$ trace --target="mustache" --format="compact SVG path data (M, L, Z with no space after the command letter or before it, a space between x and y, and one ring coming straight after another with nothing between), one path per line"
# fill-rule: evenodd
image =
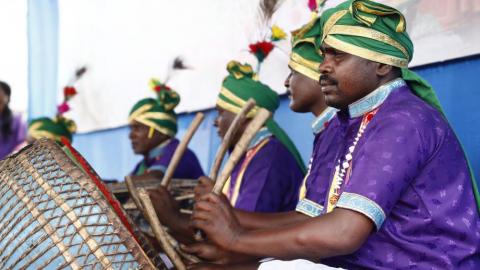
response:
M324 84L329 84L334 85L338 84L338 81L327 74L322 74L320 77L319 82L321 85L323 81Z

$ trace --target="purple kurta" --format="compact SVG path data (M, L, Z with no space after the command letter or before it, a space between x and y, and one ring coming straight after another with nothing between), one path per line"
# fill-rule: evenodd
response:
M26 124L24 123L20 114L13 114L11 128L11 132L10 136L4 138L0 131L0 159L4 159L8 155L14 151L16 147L23 143L26 139Z
M176 149L179 143L179 141L175 138L173 138L168 141L151 150L148 158L143 160L137 164L131 175L140 175L146 172L155 170L165 172ZM187 148L180 161L172 177L182 179L197 179L204 174L200 164L194 152Z
M417 97L413 95L403 80L399 79L383 86L349 107L349 112L340 112L338 116L343 137L339 152L336 158L344 160L357 134L363 114L378 107L378 111L366 128L354 151L349 173L341 186L341 193L335 207L345 208L362 213L372 221L376 229L358 251L350 255L331 258L321 261L328 265L356 269L480 269L480 223L472 188L471 178L465 157L460 145L453 131L439 112Z
M281 212L294 210L298 200L298 193L303 178L303 174L294 157L283 144L270 134L267 129L261 129L250 145L249 150L245 156L238 162L231 175L231 179L226 186L228 190L227 195L235 208L253 212ZM246 159L250 159L247 165Z
M307 174L304 180L304 183L300 192L299 201L295 210L311 217L319 216L323 210L323 206L328 189L330 177L330 173L335 165L334 161L338 146L338 126L339 122L334 118L337 110L333 108L327 108L323 113L316 118L312 125L315 136L312 155L310 159Z

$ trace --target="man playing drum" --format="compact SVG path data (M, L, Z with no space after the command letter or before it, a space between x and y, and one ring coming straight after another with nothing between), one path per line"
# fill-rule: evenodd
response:
M291 226L274 229L253 231L242 228L229 205L216 195L210 194L197 203L193 217L195 226L205 232L209 239L224 249L243 254L288 259L306 259L332 267L386 269L413 267L420 268L477 269L479 265L480 224L476 199L478 192L460 143L445 118L433 91L425 81L406 67L413 56L413 45L405 30L406 24L402 13L390 7L368 0L350 0L324 12L321 19L322 32L317 42L325 58L320 67L320 82L327 104L340 110L337 114L341 138L334 161L335 165L326 184L328 188L323 210L319 216ZM323 269L304 260L296 263L299 269ZM269 265L285 268L289 263L277 262L263 263L260 269L270 269Z

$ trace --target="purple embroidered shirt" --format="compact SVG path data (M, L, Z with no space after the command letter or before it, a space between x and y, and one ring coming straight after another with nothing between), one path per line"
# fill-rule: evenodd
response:
M253 212L281 212L294 210L298 200L298 193L303 178L303 174L294 157L281 142L271 135L268 130L264 128L258 132L250 145L249 149L252 149L265 142L251 159L245 170L242 170L242 165L245 161L246 155L238 162L231 175L231 180L225 185L228 190L229 198L235 208Z
M355 148L351 165L351 171L342 185L340 197L336 206L362 213L372 221L376 228L360 249L353 254L326 259L321 263L352 269L480 269L480 221L472 189L471 178L465 157L458 140L450 126L439 112L411 93L403 80L399 79L381 87L349 107L349 112L338 113L343 143L336 159L345 156L357 133L363 114L376 108L378 109Z
M147 171L157 170L165 172L176 149L179 143L178 139L172 138L164 144L162 144L150 151L148 159L145 159L138 163L132 173L132 175L140 175ZM200 164L194 152L187 148L178 165L172 177L180 179L197 179L204 174Z
M329 187L330 173L335 165L334 161L338 142L338 128L339 122L335 117L337 110L333 108L327 108L323 113L316 118L312 125L312 128L315 135L312 155L309 162L307 174L304 180L304 184L300 191L299 201L295 210L311 217L319 216L322 213L324 201Z
M4 158L15 150L15 148L25 141L26 137L26 125L22 118L20 114L13 114L11 128L11 134L5 138L0 131L0 160Z

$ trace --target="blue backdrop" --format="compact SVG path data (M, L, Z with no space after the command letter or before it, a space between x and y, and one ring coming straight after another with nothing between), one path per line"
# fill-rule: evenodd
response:
M29 88L28 115L29 119L42 116L54 116L56 112L57 96L58 38L58 4L57 0L28 0L28 14L27 18L28 36L28 84Z
M480 71L480 55L467 58L415 68L414 70L431 83L436 91L442 104L447 117L458 135L469 157L477 178L480 179L480 110L476 110L477 103L480 99L480 91L475 87ZM119 128L84 134L79 134L75 136L74 146L87 158L102 177L121 179L131 170L141 157L133 155L128 138L128 127ZM313 137L310 128L310 124L313 119L312 114L295 114L288 107L288 101L287 97L282 97L281 106L276 113L275 118L291 137L298 147L306 162L310 156ZM205 120L192 140L190 146L197 154L205 171L209 169L217 149L219 142L213 123L216 114L214 110L207 110ZM193 114L181 114L179 118L179 132L178 136L180 139L193 117ZM196 98L192 96L183 98Z

